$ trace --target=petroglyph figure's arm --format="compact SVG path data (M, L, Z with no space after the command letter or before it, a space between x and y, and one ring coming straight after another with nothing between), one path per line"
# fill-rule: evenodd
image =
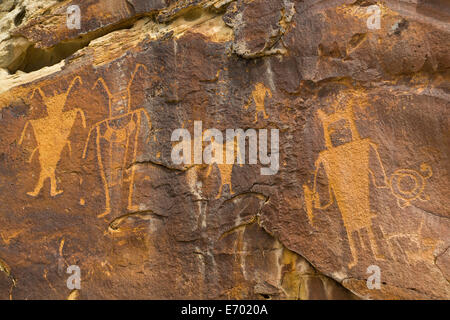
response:
M21 145L23 142L25 135L26 131L31 124L31 126L32 128L31 121L28 121L25 125L24 129L23 130L19 141L19 145ZM36 152L39 148L39 146L37 146L32 152L29 159L28 158L28 163L32 163L31 162Z
M375 157L376 161L374 162L369 161L372 165L369 166L369 171L373 184L378 188L388 188L389 186L388 180L385 169L382 162L380 155L378 151L378 147L375 143L370 143L370 149L369 153L370 159L372 155ZM381 174L381 179L380 177Z
M21 134L21 136L19 140L19 144L20 146L23 142L25 135L26 131L31 124L31 121L27 121L27 123L26 123L24 128Z
M95 126L90 130L85 144L85 149L84 147L82 158L85 159L87 154L87 151L89 143L93 130L94 130L99 126L97 125Z
M253 100L253 94L251 94L247 101L248 102L244 105L244 109L247 110L248 110L248 109L250 106Z
M33 99L35 95L36 91L38 91L43 99L44 97L45 99L45 95L41 88L35 88L32 93L30 99Z
M97 79L92 88L93 89L94 89L100 84L102 84L108 95L110 97L112 96L111 92L110 92L108 87L106 83L103 78L98 78L100 79Z
M326 205L322 206L321 203L320 196L317 190L317 179L319 175L320 170L323 166L323 160L319 157L315 164L316 170L315 170L313 186L313 191L306 185L303 186L306 205L307 212L310 223L313 224L313 217L314 219L313 209L317 209L324 210L333 204L333 199L331 191L331 186L328 182L328 187L329 201Z
M31 163L34 156L36 152L39 148L40 147L36 147L32 152L28 161L28 163Z
M76 111L76 112L80 114L82 121L83 128L86 128L86 121L85 114L83 110L79 108L78 108L74 110Z
M92 88L93 89L95 89L98 85L102 84L108 96L109 101L108 104L109 112L111 115L111 101L112 95L106 83L103 78L99 78L94 84Z
M74 84L75 86L76 81L79 81L80 84L83 84L83 82L80 76L76 76L72 81L67 91L67 96L70 93L73 88Z
M152 125L150 116L146 110L145 109L141 109L141 114L143 114L147 121L147 123L149 127L149 131L153 130L152 129ZM150 134L148 134L148 136L146 140L146 142L147 144L150 140Z
M325 205L321 205L321 202L320 195L317 189L317 179L322 169L326 176L326 173L324 167L323 160L319 158L317 162L316 163L316 168L314 180L313 191L314 206L315 208L320 210L324 210L331 206L333 203L333 199L331 189L331 185L328 180L328 201Z
M141 64L137 64L132 75L127 87L128 97L128 111L132 110L131 109L131 101L132 97L131 92L131 87L134 81L136 75L139 70L139 69L143 68L142 69L148 72L148 70L146 66Z
M67 145L69 150L69 157L72 158L72 149L71 142L69 141L67 141Z

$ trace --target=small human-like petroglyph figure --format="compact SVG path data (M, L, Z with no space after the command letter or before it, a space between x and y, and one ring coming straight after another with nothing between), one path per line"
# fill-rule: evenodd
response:
M129 82L126 91L122 91L112 94L103 78L99 78L95 83L94 88L102 84L108 95L109 101L109 117L95 124L89 133L83 153L83 158L86 158L90 139L95 135L96 152L99 170L104 187L105 197L105 211L97 217L103 217L111 213L111 192L114 187L122 187L124 181L128 182L128 204L127 209L131 211L139 210L138 206L133 205L133 198L135 175L135 165L138 149L138 141L141 134L141 128L144 123L147 123L149 132L151 129L151 120L149 115L146 110L142 108L131 110L131 86L134 80L136 74L140 68L147 70L145 66L137 64ZM127 163L132 164L129 169ZM145 139L148 143L149 138Z
M19 141L19 146L23 143L27 130L31 128L37 143L37 146L32 152L28 161L30 164L37 151L39 154L39 160L41 169L38 181L35 189L27 194L34 197L38 196L43 186L46 179L50 179L51 186L50 195L53 197L63 193L63 190L58 190L55 174L56 169L61 157L61 154L66 144L71 155L71 144L68 138L78 114L81 116L83 128L86 128L86 124L84 112L78 108L67 111L63 111L67 101L67 98L77 80L82 84L82 79L78 76L73 79L73 80L65 94L56 94L51 97L47 97L43 91L39 88L34 89L31 98L33 98L37 90L43 99L48 114L46 117L34 120L29 120L25 125Z
M232 189L232 175L234 164L229 164L222 161L218 162L214 156L211 162L208 166L208 169L205 177L209 177L212 171L215 164L219 170L221 183L216 199L221 198L224 186L227 185L229 186L229 192L231 196L235 193ZM213 150L223 150L223 160L226 156L226 143L220 143L216 142L213 137L210 142ZM238 155L241 151L238 144L235 139L234 144L234 150ZM240 164L241 168L244 164Z
M255 121L253 122L257 122L258 118L258 113L262 112L265 120L269 118L269 116L266 111L265 106L265 101L266 97L271 98L272 98L272 94L270 90L271 89L266 88L264 84L262 83L256 83L254 91L253 89L252 95L248 102L244 107L245 111L246 110L250 107L252 101L254 102L255 106Z
M372 250L377 257L384 258L379 252L372 228L372 218L377 215L370 210L369 189L370 175L376 187L387 188L388 184L386 174L375 144L369 138L361 139L355 123L352 108L350 107L329 116L319 109L318 114L323 126L325 142L327 149L321 152L316 162L316 168L314 178L313 191L308 186L303 185L307 210L311 224L313 224L313 209L326 209L333 204L335 199L341 213L348 239L353 260L349 263L349 269L357 264L358 257L353 236L355 231L361 240L364 228L367 232ZM330 125L343 120L349 126L352 141L335 147L332 143ZM328 181L328 204L322 205L317 186L317 179L322 170Z

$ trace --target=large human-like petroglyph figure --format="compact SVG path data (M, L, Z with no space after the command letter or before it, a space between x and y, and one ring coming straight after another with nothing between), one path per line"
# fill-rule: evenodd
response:
M350 106L329 115L321 110L317 111L323 127L326 150L320 152L315 164L315 171L312 191L307 185L303 186L305 197L307 213L311 224L313 224L314 214L313 209L325 210L333 204L335 199L341 213L351 252L352 260L348 265L350 269L358 263L358 253L354 238L355 233L362 242L364 229L368 234L371 248L377 259L386 258L380 253L372 227L372 220L377 214L370 209L370 183L371 179L375 188L383 188L390 189L392 193L397 199L399 206L403 208L409 205L411 201L418 199L425 201L429 200L424 193L425 182L432 174L431 168L427 164L422 164L421 169L424 175L410 169L398 169L389 180L379 154L377 145L368 138L361 138L355 123L352 107ZM349 129L351 136L351 141L335 146L331 137L335 129L331 129L331 126L339 122L346 122L343 130ZM322 204L317 181L319 176L324 176L328 181L328 203ZM401 189L400 179L411 178L414 182L411 189Z
M317 209L326 209L333 204L335 198L341 213L346 230L351 251L352 257L349 267L353 267L357 262L358 257L353 236L355 231L361 239L363 228L368 232L371 248L376 255L380 256L372 228L372 218L377 215L371 211L369 197L369 176L372 176L374 182L377 187L386 188L388 181L377 150L377 146L368 138L362 139L359 134L354 121L352 108L347 108L330 115L325 114L321 109L317 112L322 122L325 142L327 149L321 152L316 162L313 190L304 185L304 189L308 215L312 224L313 218L313 206ZM351 132L351 141L335 147L331 138L330 125L345 120ZM317 179L323 169L328 181L328 203L322 205L320 197L317 191ZM376 181L376 177L381 177L381 181ZM374 174L376 169L381 175ZM375 163L369 163L375 157Z
M73 79L66 93L59 94L49 97L47 97L41 88L34 89L31 98L33 98L36 92L39 92L44 102L48 115L42 118L28 121L23 130L18 144L21 145L26 137L26 133L31 129L37 143L36 147L32 152L28 161L30 164L37 151L39 154L40 172L38 181L33 191L26 193L34 197L38 196L44 185L45 180L50 179L51 186L50 195L54 197L64 192L58 189L55 172L58 164L61 158L61 153L66 145L71 153L71 144L69 138L72 129L78 114L81 116L83 128L86 128L86 124L84 112L78 108L68 111L64 111L68 96L76 82L82 83L82 79L78 76Z
M128 203L127 208L130 212L140 209L133 202L133 197L135 177L135 165L139 144L138 142L141 134L148 134L151 129L151 119L145 108L131 110L131 88L134 79L138 71L141 69L147 70L145 66L137 64L126 89L112 93L103 78L99 78L96 82L94 86L102 85L108 94L109 102L109 117L95 124L90 131L86 143L83 154L83 158L86 158L90 140L95 136L95 146L98 165L105 193L105 211L99 217L107 216L112 211L111 200L111 193L113 188L122 188L124 182L128 182ZM148 127L148 131L143 133L141 129L145 122ZM149 138L145 139L148 143Z

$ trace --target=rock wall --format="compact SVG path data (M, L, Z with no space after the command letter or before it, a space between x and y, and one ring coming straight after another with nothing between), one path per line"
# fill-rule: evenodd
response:
M450 295L449 125L450 7L446 0L355 0L160 0L12 1L0 2L0 197L0 299L13 299L448 299ZM67 285L69 266L77 266L81 273L81 290ZM228 129L247 129L247 140L228 139ZM374 289L369 282L373 274L380 275ZM77 8L82 19L76 24ZM248 156L237 162L242 151Z

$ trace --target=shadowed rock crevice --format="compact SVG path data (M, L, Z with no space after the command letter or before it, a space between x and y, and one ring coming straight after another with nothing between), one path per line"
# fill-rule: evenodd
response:
M58 42L52 41L50 47L44 43L28 37L29 27L26 25L13 31L13 38L17 44L17 51L23 51L7 67L10 73L14 74L18 71L27 73L39 70L43 68L55 65L66 59L71 57L84 48L88 47L92 41L99 39L117 31L129 29L135 26L136 22L143 18L146 24L150 23L152 29L156 29L159 37L174 36L174 31L178 33L187 30L190 25L195 26L197 22L204 23L216 18L221 18L225 12L229 2L225 2L214 8L214 3L206 2L209 6L203 6L192 4L182 7L177 10L158 10L154 9L142 12L136 12L132 3L127 2L127 5L130 9L130 17L94 30L80 33L78 37L72 37L68 39L62 39ZM46 19L41 17L34 21L32 20L29 25L40 23L46 23ZM182 21L186 22L187 27L183 29L183 25ZM11 50L15 51L14 44ZM155 31L149 30L150 32L155 33Z
M104 29L100 29L83 35L76 39L61 42L49 48L42 48L30 43L28 48L21 58L14 62L14 64L8 67L9 71L13 73L20 71L27 73L39 70L45 67L52 66L68 58L80 50L88 46L93 41L104 36L116 31L129 29L132 28L136 21L139 20L139 17L134 17L126 21L121 22L116 25L109 26Z

